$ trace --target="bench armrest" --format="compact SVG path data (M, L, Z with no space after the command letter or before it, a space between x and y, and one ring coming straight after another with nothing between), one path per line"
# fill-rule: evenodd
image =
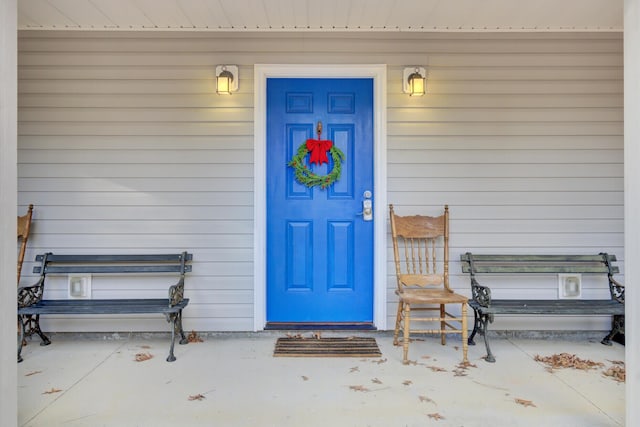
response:
M625 286L616 280L609 274L609 286L612 299L613 299L621 303L625 303Z
M28 307L41 301L43 296L44 290L44 277L41 277L39 281L35 285L24 287L18 288L18 295L17 299L18 303L18 308Z
M491 290L489 287L485 286L479 284L476 279L472 277L471 279L472 297L475 302L484 307L490 307L491 303Z
M168 296L170 307L172 307L178 304L183 300L184 296L184 277L181 277L179 281L174 285L170 287L168 292Z

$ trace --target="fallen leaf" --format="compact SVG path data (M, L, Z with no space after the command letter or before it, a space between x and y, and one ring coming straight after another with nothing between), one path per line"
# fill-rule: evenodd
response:
M26 376L26 377L34 375L41 373L43 372L41 371L33 371L31 372L30 372L24 375Z
M140 348L145 349L149 349L152 348L148 345L141 345Z
M597 369L599 367L603 367L604 363L581 359L574 354L565 353L553 354L552 356L544 357L537 355L534 358L535 361L541 362L549 366L553 369L568 368L583 370Z
M196 400L200 401L205 399L205 396L201 394L196 394L198 395L192 395L188 397L189 402L190 401L194 401Z
M295 334L287 333L286 336L287 338L296 339L303 339L302 335L298 333L299 334Z
M618 382L625 382L626 380L626 370L624 366L616 365L614 365L608 369L604 371L603 370L603 375L611 378Z
M625 362L623 361L616 360L618 361L607 360L611 363L615 365L625 365Z
M353 385L348 387L354 391L367 392L371 391L362 385Z
M445 419L445 418L438 413L431 413L433 414L428 414L428 417L432 419L438 420Z
M387 359L385 358L383 359L374 360L373 363L380 364L386 363L387 361Z
M471 363L467 361L468 362L462 362L457 365L458 368L461 369L468 369L472 367L473 368L477 368L477 365Z
M436 402L426 396L421 395L420 397L419 395L419 401L421 402L432 403L436 404L434 403Z
M454 374L454 376L458 377L467 376L466 370L459 368L453 370Z
M301 375L302 380L304 381L308 381L309 379L308 377L303 375L302 377Z
M435 366L425 366L429 369L430 369L435 372L446 372L447 370L443 368Z
M203 342L203 339L193 330L192 330L187 337L188 342L191 343L196 343Z
M350 373L357 372L359 372L359 367L354 367L350 368Z
M135 356L135 361L137 362L141 362L149 360L153 358L153 355L147 352L145 353L137 353Z
M406 386L408 386L412 384L412 381L410 380L404 380L402 384Z
M382 384L382 381L377 378L375 378L371 380L373 383L378 384Z
M63 390L52 388L51 389L51 390L46 391L41 394L52 394L57 393L62 391Z
M526 407L530 406L532 407L536 407L536 406L532 401L518 398L515 398L515 402Z

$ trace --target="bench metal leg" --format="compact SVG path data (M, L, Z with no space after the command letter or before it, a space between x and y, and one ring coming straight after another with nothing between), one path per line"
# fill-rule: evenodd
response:
M478 312L474 307L474 326L471 335L469 336L467 341L468 345L475 345L475 343L474 338L480 327L480 321Z
M18 321L20 328L20 340L18 350L18 362L22 362L21 351L23 346L26 345L26 338L37 334L41 340L40 346L46 346L52 343L50 340L42 331L39 324L40 315L18 315Z
M24 342L25 338L24 329L24 324L22 318L22 316L18 315L17 317L19 330L18 339L17 360L18 364L24 360L21 356L21 352Z
M611 346L612 344L611 340L618 334L620 333L624 334L625 330L625 315L614 315L612 321L612 328L608 335L604 337L601 343L605 345Z
M481 314L479 324L480 322L479 332L484 338L485 345L487 353L484 359L488 362L493 363L495 362L495 358L491 351L489 343L488 332L488 326L493 320L493 316L490 314Z
M177 313L167 314L167 321L171 323L171 342L169 354L167 358L167 362L172 362L176 360L174 353L175 339L178 333L181 337L179 343L183 345L188 343L188 340L183 330L182 323L182 312L181 310Z

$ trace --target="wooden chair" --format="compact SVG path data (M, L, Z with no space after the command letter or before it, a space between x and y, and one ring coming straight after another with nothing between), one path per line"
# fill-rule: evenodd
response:
M394 345L399 345L398 337L401 329L403 333L403 363L408 365L408 353L411 333L440 333L442 346L446 344L446 333L461 334L462 341L463 363L468 363L467 354L467 297L453 292L449 286L449 211L446 205L443 215L437 217L421 216L397 216L390 204L390 215L397 283L398 307L394 335ZM459 304L461 314L456 316L446 311L446 304ZM427 326L434 327L434 321L439 329L422 329ZM416 329L411 329L412 324Z
M30 232L31 222L33 211L33 206L31 203L28 208L28 211L25 215L17 217L17 237L19 241L21 238L20 250L18 255L17 266L17 283L19 283L21 275L21 271L25 254L26 248L27 243Z

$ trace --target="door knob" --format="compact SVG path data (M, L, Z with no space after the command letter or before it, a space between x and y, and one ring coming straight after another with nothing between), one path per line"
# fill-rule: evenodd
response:
M372 195L371 191L367 190L363 194L363 199L362 206L363 204L362 212L358 213L358 215L362 215L364 221L373 221L373 216L372 201L371 199Z

